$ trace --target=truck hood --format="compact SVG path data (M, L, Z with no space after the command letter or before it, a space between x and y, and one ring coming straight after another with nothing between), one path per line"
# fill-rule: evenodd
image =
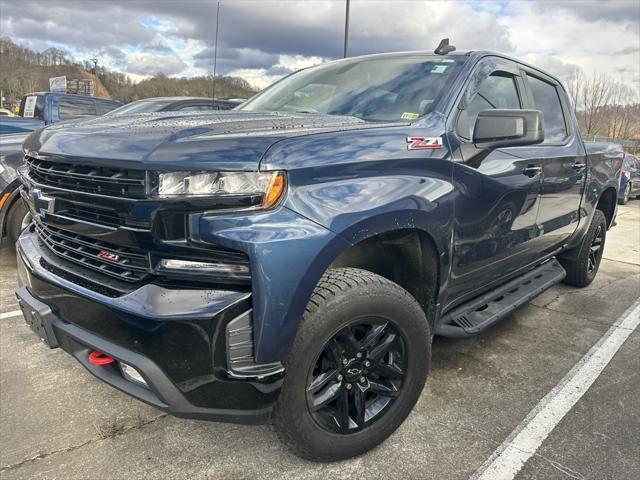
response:
M283 139L297 136L344 130L376 128L382 125L377 123L368 123L353 117L295 114L230 111L217 113L182 113L172 112L123 116L108 116L54 125L32 134L25 143L25 149L41 157L63 160L72 157L88 164L103 164L106 159L113 167L128 168L167 169L257 170L261 158L273 144Z

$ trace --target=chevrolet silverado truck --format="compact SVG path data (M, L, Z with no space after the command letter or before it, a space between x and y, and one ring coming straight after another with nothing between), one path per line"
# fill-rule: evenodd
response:
M272 85L234 111L196 114L179 113L97 118L52 126L31 135L25 143L26 166L21 170L22 194L35 219L18 240L19 301L27 323L49 348L62 347L99 379L140 400L178 417L245 423L272 422L280 438L300 457L328 462L360 454L382 442L405 420L422 392L428 372L433 336L466 337L479 334L558 281L582 288L595 279L609 228L614 222L622 156L620 146L583 143L565 91L558 79L532 66L493 52L457 52L440 48L434 53L381 54L345 59L301 70Z

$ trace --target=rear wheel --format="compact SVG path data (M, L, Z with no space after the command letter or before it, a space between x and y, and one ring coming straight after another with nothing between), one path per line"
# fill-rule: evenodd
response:
M606 239L607 225L604 213L596 209L591 224L580 245L577 252L577 256L573 259L559 259L561 263L567 272L564 282L577 287L584 287L590 284L596 276L603 254Z
M429 326L423 310L413 297L398 285L368 271L349 268L328 270L318 284L304 314L293 348L286 362L286 376L274 413L274 426L281 439L300 457L317 461L333 461L358 455L381 443L398 427L410 412L422 391L429 365L431 336Z

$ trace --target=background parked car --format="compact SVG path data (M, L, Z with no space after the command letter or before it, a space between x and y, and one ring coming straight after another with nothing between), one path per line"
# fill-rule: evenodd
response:
M224 110L230 110L241 104L243 100L227 100L213 99L205 97L156 97L135 101L118 108L108 113L108 115L125 115L156 112L183 111L201 111Z
M618 203L623 205L627 203L630 198L636 197L640 197L640 160L633 155L627 154L624 159L622 168L622 172L618 194Z
M3 117L14 117L14 114L9 110L4 108L0 108L0 116Z

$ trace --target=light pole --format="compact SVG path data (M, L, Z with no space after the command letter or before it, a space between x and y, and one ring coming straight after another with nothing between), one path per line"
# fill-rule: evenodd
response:
M344 45L343 58L347 58L348 46L348 38L349 20L350 0L346 0L345 22L344 37Z
M212 98L215 98L216 82L217 53L218 45L218 33L219 25L220 5L220 1L217 2L216 17L215 37L214 48L213 71Z

